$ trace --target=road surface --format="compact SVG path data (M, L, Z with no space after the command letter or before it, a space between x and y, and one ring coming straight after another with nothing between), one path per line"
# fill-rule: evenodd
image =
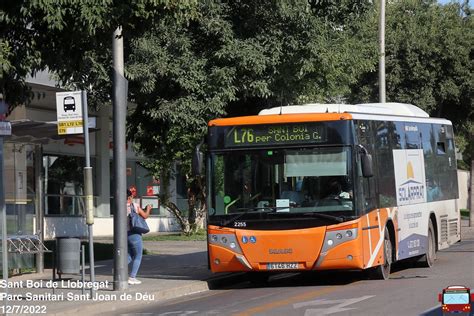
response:
M474 240L467 240L456 244L445 250L438 252L434 267L430 268L414 267L407 263L395 266L389 280L369 280L359 272L322 272L282 274L272 276L267 284L260 286L254 285L244 279L239 283L226 288L220 288L174 300L121 311L122 315L275 315L302 315L306 316L321 315L441 315L437 294L450 285L464 285L474 289Z

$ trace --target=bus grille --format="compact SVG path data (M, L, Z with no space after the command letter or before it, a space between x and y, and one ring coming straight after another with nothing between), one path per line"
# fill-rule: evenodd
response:
M448 238L448 228L447 219L441 219L441 223L440 228L441 226L440 235L440 241L443 242L447 242Z
M449 236L455 236L457 235L458 225L458 220L456 219L453 219L449 220Z

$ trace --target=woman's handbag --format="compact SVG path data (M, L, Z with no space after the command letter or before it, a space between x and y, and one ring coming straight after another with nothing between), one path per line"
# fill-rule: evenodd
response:
M149 232L150 230L146 222L146 220L135 211L134 203L131 203L130 222L130 231L133 233L141 234L145 234Z

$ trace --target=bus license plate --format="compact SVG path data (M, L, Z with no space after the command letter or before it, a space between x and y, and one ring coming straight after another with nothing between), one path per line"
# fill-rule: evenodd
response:
M267 270L283 270L294 269L298 269L299 267L298 263L267 263Z

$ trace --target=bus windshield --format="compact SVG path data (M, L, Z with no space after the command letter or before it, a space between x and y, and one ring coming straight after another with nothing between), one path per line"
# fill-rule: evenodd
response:
M465 291L466 292L457 291L459 292L445 292L443 296L443 303L446 304L469 304L470 302L469 292Z
M209 210L209 216L223 216L241 213L251 213L256 212L282 214L299 216L303 214L316 213L345 217L354 216L353 195L352 166L351 150L349 146L334 147L269 149L229 151L211 154L211 204Z

